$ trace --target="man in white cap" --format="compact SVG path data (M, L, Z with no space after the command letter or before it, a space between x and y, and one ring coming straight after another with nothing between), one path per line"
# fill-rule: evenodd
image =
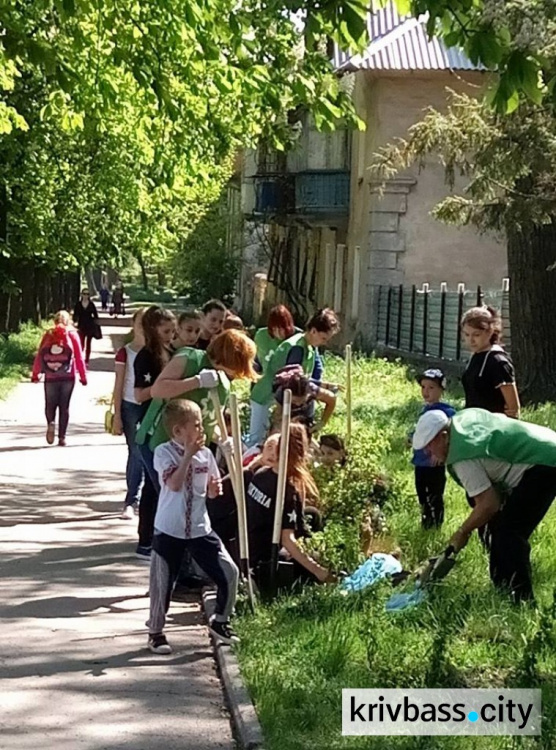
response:
M437 462L446 464L453 477L466 491L473 507L471 513L449 542L456 553L466 545L472 532L488 525L486 536L490 555L490 576L495 586L509 590L515 602L533 599L529 538L548 510L556 495L556 432L544 427L523 422L480 409L470 408L458 413L450 419L444 412L432 410L424 414L418 421L413 439L413 447L417 450L425 448Z

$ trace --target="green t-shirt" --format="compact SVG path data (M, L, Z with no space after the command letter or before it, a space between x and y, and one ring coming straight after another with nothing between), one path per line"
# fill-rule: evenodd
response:
M258 404L263 405L271 403L272 399L272 386L276 373L287 365L288 357L292 348L297 347L303 349L303 358L301 365L305 374L309 376L313 373L316 356L316 349L308 343L304 333L297 333L279 345L270 359L266 369L262 378L256 383L251 392L251 400Z
M262 369L262 374L264 374L273 355L276 350L281 343L280 339L274 337L270 334L269 329L266 327L258 329L255 335L254 340L257 350L257 357Z
M451 421L449 450L446 463L449 467L458 462L477 459L492 459L514 464L542 465L556 467L556 432L546 427L509 418L504 415L496 414L477 408L467 408L456 414Z
M166 431L163 420L164 408L168 400L162 399L153 399L137 431L136 442L142 444L148 441L149 447L153 450L162 443L168 441L170 437ZM207 442L212 440L214 429L217 423L213 405L208 389L199 388L187 392L176 398L185 398L198 404L201 408L203 419L203 425ZM185 364L182 378L196 377L202 369L214 369L205 351L185 347L180 349L175 353L174 358L182 357ZM219 380L218 391L220 402L224 407L228 398L230 387L230 383L225 373L219 371Z

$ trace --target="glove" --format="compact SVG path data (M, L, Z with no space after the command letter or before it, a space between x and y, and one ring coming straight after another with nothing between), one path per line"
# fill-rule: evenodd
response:
M229 437L225 440L219 442L219 447L224 457L228 460L233 456L233 441L231 437Z
M203 369L198 373L199 383L201 388L209 389L217 387L219 383L219 379L217 371L212 369Z

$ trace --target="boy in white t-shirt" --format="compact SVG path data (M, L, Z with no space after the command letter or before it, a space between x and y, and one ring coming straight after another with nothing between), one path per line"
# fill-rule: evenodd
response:
M222 491L220 474L212 453L206 448L200 408L193 402L182 399L171 400L166 407L164 416L166 429L173 439L156 447L154 454L154 466L159 476L161 489L154 524L150 573L150 615L147 624L149 631L148 647L153 653L168 654L172 651L163 632L171 595L186 550L217 586L216 611L208 626L211 632L225 644L239 640L229 623L236 598L239 571L217 534L212 530L206 507L206 499L218 497Z

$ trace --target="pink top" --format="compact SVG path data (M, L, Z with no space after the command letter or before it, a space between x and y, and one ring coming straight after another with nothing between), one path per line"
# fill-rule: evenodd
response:
M31 380L38 383L40 373L44 374L45 382L49 382L65 380L74 380L77 372L82 383L87 384L87 374L81 344L77 332L62 325L58 325L44 334L34 361Z

